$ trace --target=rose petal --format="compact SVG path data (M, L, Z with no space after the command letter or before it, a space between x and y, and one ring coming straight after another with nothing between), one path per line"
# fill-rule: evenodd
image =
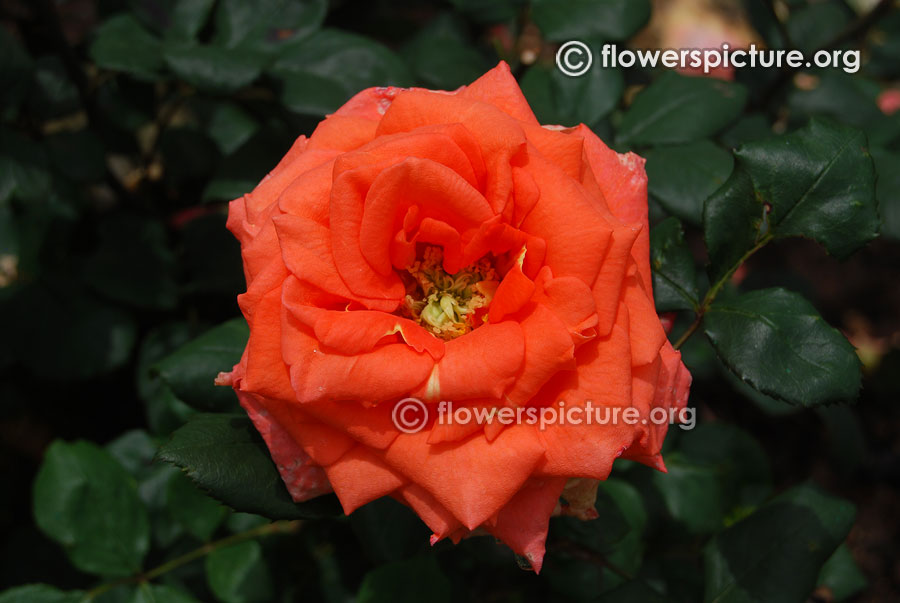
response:
M414 483L419 484L468 528L473 529L498 512L519 490L543 455L543 448L533 427L517 425L515 429L507 429L491 444L479 433L460 443L429 445L427 433L407 434L397 438L384 454L386 462Z

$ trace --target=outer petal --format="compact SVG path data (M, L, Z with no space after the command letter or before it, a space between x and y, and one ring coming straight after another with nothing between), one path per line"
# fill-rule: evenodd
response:
M324 469L343 507L345 514L349 514L361 506L390 493L404 485L407 481L389 467L377 456L363 446L357 445L346 452L341 458Z
M516 553L526 558L536 573L540 572L545 551L545 544L549 523L549 519L557 504L566 482L566 478L548 478L530 479L510 502L505 505L498 515L494 526L488 528L489 532L500 539Z
M534 124L538 123L529 105L511 72L509 66L506 62L501 61L496 67L486 73L470 85L465 87L459 92L460 96L491 104L518 120Z
M649 260L649 233L647 191L647 176L644 168L645 160L634 153L619 154L608 148L587 126L581 125L574 130L573 135L583 136L587 161L612 213L624 223L637 223L644 227L635 244L633 255L646 290L651 291L652 283Z
M544 450L534 429L529 426L517 426L517 428L504 430L494 442L489 443L483 435L477 434L460 443L429 445L427 433L409 434L398 437L385 453L385 459L390 466L427 491L469 529L474 529L499 511L516 493L532 472L537 462L542 458Z

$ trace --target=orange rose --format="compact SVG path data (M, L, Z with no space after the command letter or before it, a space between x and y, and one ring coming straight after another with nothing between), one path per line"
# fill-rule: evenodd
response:
M248 290L238 300L250 327L250 339L240 363L219 381L231 384L264 439L293 498L299 502L334 490L346 513L387 494L412 508L433 531L432 542L448 537L455 541L478 529L495 535L540 570L549 518L555 511L590 518L597 481L605 479L619 456L664 469L659 452L668 423L650 420L653 409L679 409L686 403L690 377L668 340L652 303L645 175L641 157L615 153L585 127L540 127L504 62L475 82L452 93L379 87L361 92L320 124L310 138L301 136L276 168L249 194L231 203L227 227L240 239ZM632 408L637 421L549 422L491 420L490 409L582 410ZM397 402L410 396L423 401L426 423L413 434L395 424ZM447 404L481 413L479 421L444 421Z

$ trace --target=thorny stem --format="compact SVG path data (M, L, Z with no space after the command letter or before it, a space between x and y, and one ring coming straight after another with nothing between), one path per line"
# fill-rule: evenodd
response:
M200 547L144 572L105 583L98 586L87 592L84 600L89 601L116 587L129 584L138 584L150 581L191 562L201 558L217 550L260 537L276 534L285 534L297 532L303 523L299 520L283 520L263 525L207 543Z
M696 312L695 320L673 345L674 349L679 349L699 328L705 314L708 310L718 294L739 267L760 249L773 239L773 234L768 234L763 237L749 250L724 274L710 287Z

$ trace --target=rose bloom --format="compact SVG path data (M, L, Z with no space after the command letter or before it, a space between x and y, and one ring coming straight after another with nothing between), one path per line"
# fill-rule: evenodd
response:
M240 241L248 289L238 300L251 330L241 362L217 381L232 386L265 441L294 501L303 501L333 491L347 514L378 497L390 496L411 508L433 530L432 542L486 532L496 536L540 571L551 514L597 517L593 505L599 480L606 479L616 458L627 458L664 471L660 450L668 424L650 420L651 408L678 409L686 405L690 376L668 340L654 308L651 283L644 160L633 154L616 154L586 127L540 126L504 62L470 85L452 92L374 87L358 94L320 124L309 138L301 136L271 173L251 193L230 203L228 227ZM571 407L635 408L640 421L568 424L438 421L440 400L471 409ZM408 397L419 398L431 410L424 428L413 434L399 429L391 416L396 403Z

